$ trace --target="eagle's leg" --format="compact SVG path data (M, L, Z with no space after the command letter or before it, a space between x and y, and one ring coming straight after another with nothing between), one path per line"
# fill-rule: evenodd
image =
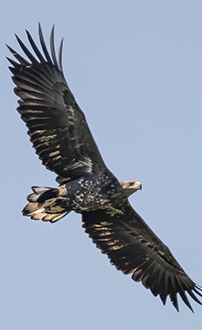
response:
M111 215L112 217L117 214L123 214L123 212L119 209L114 208L113 206L109 205L107 208L106 213Z

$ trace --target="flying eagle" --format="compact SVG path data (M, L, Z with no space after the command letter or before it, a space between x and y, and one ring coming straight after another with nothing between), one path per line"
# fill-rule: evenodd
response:
M72 211L82 214L83 226L86 232L101 251L108 256L111 262L119 270L126 274L132 273L132 280L139 281L156 296L159 295L165 306L167 296L169 296L174 307L179 311L177 296L177 292L186 305L193 311L187 296L186 292L198 303L202 305L196 294L202 297L202 287L195 284L178 263L168 248L154 233L128 202L128 197L141 188L141 184L135 180L125 181L119 181L109 170L106 166L90 131L84 115L69 88L64 76L62 65L62 52L63 38L60 44L58 60L55 53L54 40L54 25L51 32L50 41L50 54L45 43L40 24L39 25L39 38L43 53L39 49L28 31L26 31L33 53L29 50L20 39L16 36L18 42L28 59L23 57L10 47L7 46L17 61L8 58L11 64L12 79L16 86L13 91L19 98L17 110L28 128L28 134L37 154L45 167L58 175L56 180L59 184L58 188L40 187L36 186L32 187L33 193L27 196L28 203L23 210L23 214L37 220L56 222Z

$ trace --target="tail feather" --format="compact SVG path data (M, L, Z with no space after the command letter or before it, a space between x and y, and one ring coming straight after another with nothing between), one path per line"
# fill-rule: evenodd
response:
M54 188L44 187L38 187L34 186L33 188L32 186L33 193L27 196L27 199L29 203L26 205L22 211L23 215L28 216L29 216L33 219L46 221L55 222L59 220L71 211L67 209L61 204L65 205L64 204L64 197L62 197L58 196L58 190ZM67 206L68 208L68 203Z
M49 191L54 188L44 187L33 186L32 189L34 193L32 193L27 196L27 200L30 202L36 202L42 194L43 196L46 191Z

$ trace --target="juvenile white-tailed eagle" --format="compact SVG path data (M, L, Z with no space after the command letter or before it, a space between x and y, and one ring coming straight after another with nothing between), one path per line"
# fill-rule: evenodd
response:
M64 77L62 66L62 40L59 49L58 61L55 53L54 40L54 27L51 32L50 43L51 55L47 50L40 25L39 26L39 36L43 54L36 45L28 31L27 36L33 50L35 57L17 36L17 40L28 59L24 58L9 46L7 46L17 60L8 59L12 65L10 69L13 74L12 78L16 86L14 92L19 98L19 105L17 109L27 126L30 139L39 157L46 168L54 172L58 175L56 179L59 184L58 188L32 187L33 193L28 196L28 203L23 210L23 214L29 216L33 219L54 222L62 218L72 210L82 214L83 227L100 250L107 255L112 263L125 274L132 273L132 280L141 281L144 286L150 289L154 296L159 295L164 305L169 295L174 307L178 310L177 292L189 308L193 310L187 297L186 292L198 303L202 304L195 294L202 296L202 288L195 284L178 263L168 248L153 232L131 206L128 200L129 195L142 188L140 183L135 181L119 181L107 168L101 156L88 126L84 115L70 90Z

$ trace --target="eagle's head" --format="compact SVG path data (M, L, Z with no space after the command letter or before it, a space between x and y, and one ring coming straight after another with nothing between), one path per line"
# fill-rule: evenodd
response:
M141 183L138 182L134 180L130 180L128 181L119 181L119 183L122 187L124 190L124 194L125 192L126 197L128 197L132 194L138 190L141 190L142 188L142 187Z

